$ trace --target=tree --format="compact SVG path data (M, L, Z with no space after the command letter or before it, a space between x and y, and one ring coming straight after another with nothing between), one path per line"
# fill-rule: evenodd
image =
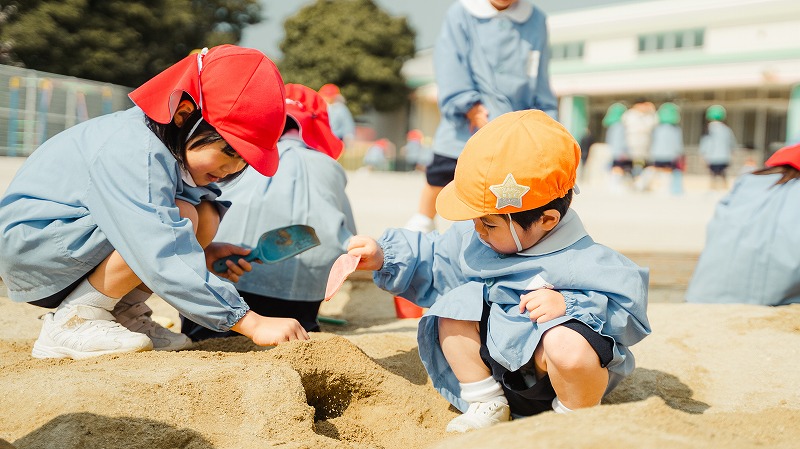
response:
M327 83L332 83L339 86L352 112L357 115L371 108L381 111L395 110L406 101L408 90L400 71L404 61L413 56L415 35L404 17L393 18L376 6L372 0L317 0L314 4L307 6L285 22L285 38L280 46L284 56L279 65L284 81L303 84L316 89Z
M193 49L221 44L238 42L245 26L260 21L260 7L257 0L13 0L6 3L16 7L16 12L0 30L0 42L10 42L12 57L28 68L135 87L185 56Z

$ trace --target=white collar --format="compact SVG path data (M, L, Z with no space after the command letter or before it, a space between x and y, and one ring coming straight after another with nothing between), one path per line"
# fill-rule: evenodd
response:
M520 0L513 4L503 11L499 11L491 4L489 0L459 0L462 6L473 16L480 19L488 19L496 17L507 17L511 20L518 23L523 23L529 19L533 12L534 8L532 4L524 0Z
M192 187L197 187L197 185L194 181L190 173L187 169L183 168L180 169L181 174L181 178L185 184L186 184Z
M556 227L547 235L533 246L516 254L523 256L539 256L559 251L570 246L582 238L588 235L581 221L576 212L570 208Z

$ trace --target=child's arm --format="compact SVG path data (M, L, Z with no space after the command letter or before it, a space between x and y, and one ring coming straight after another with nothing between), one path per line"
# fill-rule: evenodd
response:
M374 239L370 237L361 235L355 235L349 240L348 251L349 255L359 256L360 260L356 269L373 271L380 270L383 265L384 257L383 251Z
M557 291L546 288L542 288L522 295L520 303L520 313L524 313L527 309L531 321L542 323L565 315L566 311L566 302L564 296Z
M295 340L308 340L309 336L302 326L295 319L287 318L274 318L261 316L252 311L248 311L240 320L231 327L232 330L250 338L256 344L262 346L273 346L283 342Z

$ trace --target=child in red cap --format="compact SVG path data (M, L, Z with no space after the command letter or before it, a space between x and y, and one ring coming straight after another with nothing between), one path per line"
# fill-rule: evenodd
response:
M364 236L353 236L348 253L361 256L360 269L375 270L374 279L378 286L429 309L418 325L418 344L421 359L436 389L463 413L448 424L447 431L462 432L549 410L560 412L597 405L603 396L635 369L630 347L651 332L646 314L648 272L613 250L593 241L570 206L581 149L567 130L542 111L528 110L504 114L488 123L469 140L459 158L454 177L437 198L437 213L455 222L445 234L416 232L403 229L388 229L378 241Z
M346 100L342 95L338 86L331 84L325 84L318 91L319 95L324 99L327 104L327 110L330 126L334 135L347 144L355 137L355 123L352 115L349 109L346 105Z
M322 244L299 255L277 263L253 265L252 271L243 274L235 285L252 310L262 315L296 318L307 331L320 331L317 315L325 293L328 272L336 258L345 252L347 243L356 230L349 200L345 192L347 179L343 167L336 161L343 149L343 143L331 132L324 100L314 90L300 84L286 84L286 124L278 144L281 165L272 178L265 178L252 169L247 169L237 182L223 188L222 199L232 202L215 239L251 247L255 246L261 234L267 230L294 224L311 225L314 229ZM198 325L190 319L183 319L183 331L195 341L209 338L231 336L232 332L216 332Z
M763 168L741 176L737 179L730 193L718 203L713 217L707 227L706 242L687 290L686 300L693 303L747 303L773 306L800 303L800 259L798 253L800 239L800 143L779 150L766 161Z
M130 93L134 108L99 117L68 129L48 140L25 162L6 191L0 211L3 238L0 247L0 271L11 299L57 310L45 316L41 333L33 348L34 358L85 358L103 354L143 351L153 348L176 349L186 345L185 339L164 338L165 332L175 334L153 323L143 302L152 290L181 313L216 331L233 329L264 345L309 337L296 320L264 318L250 310L233 286L216 275L234 280L251 266L230 264L228 273L209 273L210 263L223 256L248 254L248 250L229 244L209 243L224 209L216 200L216 183L236 177L248 164L264 175L273 175L279 162L276 144L285 120L283 81L274 64L259 51L226 45L188 56ZM123 320L135 333L114 320ZM114 309L124 299L126 306Z

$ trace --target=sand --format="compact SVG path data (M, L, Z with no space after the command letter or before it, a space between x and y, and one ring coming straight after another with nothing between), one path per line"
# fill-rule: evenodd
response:
M327 325L308 342L292 342L272 348L259 348L243 337L203 342L181 352L152 352L100 357L81 361L32 359L29 352L38 333L42 309L0 298L0 449L201 448L217 449L296 448L473 449L491 447L673 447L704 448L797 447L800 426L800 305L777 308L741 305L650 304L649 314L654 333L632 349L637 357L637 370L599 406L569 415L546 413L463 435L445 434L444 425L458 413L432 388L418 357L415 337L417 319L396 320L390 295L359 279L349 281L323 309L325 315L349 320L346 326ZM159 317L175 321L175 311L156 296L149 300Z

